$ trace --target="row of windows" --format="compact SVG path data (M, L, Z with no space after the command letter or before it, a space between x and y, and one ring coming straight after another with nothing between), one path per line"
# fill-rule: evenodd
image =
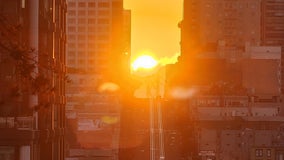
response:
M266 155L266 157L271 157L272 156L271 149L265 149L267 150L261 149L256 149L255 152L255 156L258 157L264 157L262 156ZM266 151L266 153L263 152Z
M80 24L81 23L96 24L96 22L99 24L108 24L110 23L110 19L106 18L100 18L98 19L92 18L88 19L78 19L78 23ZM69 18L67 22L67 23L71 24L75 24L76 23L76 19L74 18Z
M220 8L221 7L234 9L241 8L255 8L260 5L257 4L259 3L253 3L245 2L247 3L242 2L232 1L233 2L225 3L220 3L214 2L216 3L211 3L203 4L203 6L210 7L216 7ZM197 4L196 2L192 2L191 6L192 5L194 8Z
M94 2L76 2L78 3L74 2L69 2L68 5L68 7L74 7L78 6L79 7L95 7L97 6L102 8L106 8L110 7L110 3L108 2L98 2L98 4L97 4Z
M77 16L75 15L82 16L86 16L88 12L88 15L96 15L97 12L98 16L109 16L110 14L110 10L97 10L99 11L93 10L87 10L89 11L83 10L78 10L76 13L76 10L68 10L67 14L69 15L67 16Z
M85 45L87 44L83 43L79 43L77 46L78 51L79 50L82 49L80 50L85 50L85 47L89 47L87 48L89 49L102 51L106 51L110 49L108 45L104 46L104 45L97 44L96 46L94 43L88 43L88 46ZM76 43L68 43L68 50L75 50L76 48ZM97 49L96 47L97 45Z
M110 29L109 26L103 25L105 26L87 26L89 27L83 26L70 26L66 29L69 29L66 31L71 32L95 32L97 31L98 33L102 33L106 34L109 33Z

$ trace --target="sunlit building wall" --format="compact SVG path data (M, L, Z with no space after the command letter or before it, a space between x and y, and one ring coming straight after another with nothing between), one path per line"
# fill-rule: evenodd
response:
M217 47L218 43L225 43L226 46L233 46L240 47L245 45L245 43L250 43L255 45L260 43L260 19L261 9L260 0L254 0L250 1L242 0L231 1L219 0L220 1L205 0L201 1L197 0L184 0L184 16L182 22L180 23L181 31L181 54L182 58L187 59L188 56L196 54L201 51L207 50L211 50Z
M119 117L119 107L117 89L121 88L121 84L129 72L130 44L130 11L123 11L123 0L68 0L67 23L67 41L66 62L68 67L67 72L71 82L67 84L66 93L67 91L67 107L66 111L68 136L67 134L66 158L69 159L76 157L82 158L87 157L92 158L105 157L105 159L117 159L118 146L119 124L117 120ZM112 92L106 91L105 86L111 87ZM111 123L107 122L110 118Z
M281 61L282 70L281 83L283 83L283 73L284 69L283 65L284 45L284 3L283 1L275 0L262 0L261 3L262 4L261 11L262 12L261 17L261 39L262 45L271 46L280 46L283 48L281 49L282 55ZM283 91L284 85L282 85L282 93Z
M242 56L246 46L250 45L253 46L282 46L281 51L283 55L283 29L284 25L283 20L284 11L283 8L284 4L282 1L272 0L253 0L249 1L243 0L228 1L222 0L215 1L205 0L201 1L195 0L184 0L184 12L183 19L180 24L181 32L181 55L180 62L190 63L194 63L194 59L196 55L208 52L222 52L223 56L233 59L237 56Z
M68 45L66 54L67 56L67 65L70 71L69 73L75 70L79 73L88 73L95 74L107 77L108 74L113 71L113 64L110 62L119 62L119 61L123 55L123 47L125 47L124 43L121 39L123 35L123 4L121 0L84 0L78 1L72 0L68 0L67 30L67 37Z
M33 85L27 92L22 88L29 87L22 83L18 89L23 89L16 101L12 99L12 103L1 103L0 124L0 159L10 160L14 159L21 160L64 160L64 138L65 116L65 44L66 40L65 29L65 24L66 4L65 0L44 0L40 1L36 0L12 0L10 1L0 0L0 6L1 21L8 21L7 25L1 27L20 27L15 29L19 29L19 33L16 38L12 34L14 30L11 30L11 39L15 38L13 44L18 42L17 46L33 48L33 54L29 58L36 62L32 72L35 77L41 76L48 81L44 84L37 78L40 89L44 85L49 88L43 91L33 91ZM16 81L19 75L15 73L15 67L13 64L5 65L0 57L1 68L0 76L1 82L1 89L9 82L15 85L22 82ZM4 96L10 92L2 93L0 97L2 102ZM5 51L1 50L1 58ZM2 72L4 68L7 72ZM17 104L15 109L13 104ZM28 72L27 67L24 71ZM0 42L3 43L3 38ZM11 99L5 99L8 101Z

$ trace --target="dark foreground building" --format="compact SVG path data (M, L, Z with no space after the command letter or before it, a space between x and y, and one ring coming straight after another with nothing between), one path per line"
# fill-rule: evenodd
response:
M65 34L65 24L66 4L64 0L8 0L0 0L0 20L1 24L0 47L0 160L64 160L64 138L65 116L65 43L66 39Z

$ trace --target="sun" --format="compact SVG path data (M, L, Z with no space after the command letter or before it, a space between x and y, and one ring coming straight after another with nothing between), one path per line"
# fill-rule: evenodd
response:
M132 67L133 71L137 71L139 69L150 69L155 67L155 65L156 67L158 63L152 56L146 55L144 55L139 57L132 63Z

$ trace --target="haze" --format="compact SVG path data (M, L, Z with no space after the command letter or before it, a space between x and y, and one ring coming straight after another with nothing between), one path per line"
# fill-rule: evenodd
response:
M132 59L143 53L145 51L153 53L157 58L172 57L180 52L180 48L179 44L180 40L180 31L178 27L178 23L182 20L182 0L166 0L168 1L160 0L124 0L124 9L130 9L132 13Z

